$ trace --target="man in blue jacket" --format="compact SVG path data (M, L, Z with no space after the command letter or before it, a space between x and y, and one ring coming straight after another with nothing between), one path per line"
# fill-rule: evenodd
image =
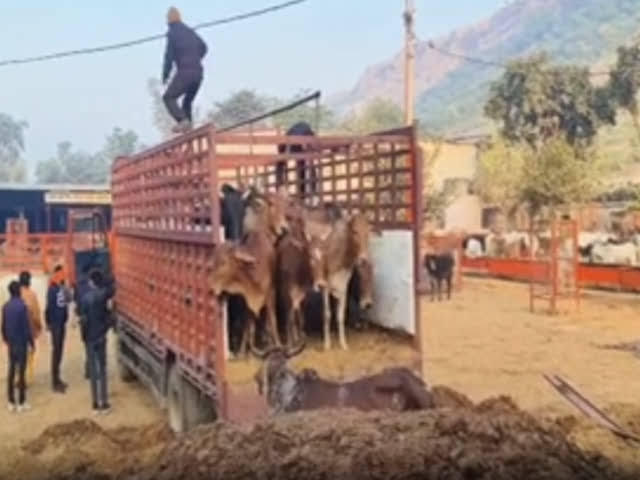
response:
M164 58L162 77L163 84L167 84L174 62L177 70L163 97L168 112L179 124L172 129L174 133L184 133L192 127L192 105L201 85L203 77L203 68L201 62L207 52L207 46L200 36L196 34L194 30L182 23L180 13L175 7L170 7L167 18L168 24L167 43ZM177 99L183 96L182 108L178 107Z
M52 377L52 387L55 393L65 393L68 385L61 379L60 370L63 355L66 332L66 326L68 318L68 307L71 299L70 294L65 284L65 274L62 266L56 266L47 293L47 300L45 312L45 319L47 327L51 334L52 346L51 371Z
M10 299L4 306L2 312L2 337L8 347L9 361L9 369L7 379L9 412L21 412L31 409L26 402L25 374L26 370L28 347L35 351L35 346L29 320L27 308L21 297L21 287L17 281L12 281L9 286ZM17 404L15 397L15 378L16 370L19 378L18 383L19 396Z
M106 363L107 349L107 333L112 326L112 317L109 304L115 292L114 284L112 279L106 280L100 270L93 270L89 276L88 289L81 300L80 313L80 319L83 324L85 345L89 364L89 372L94 414L106 414L110 412L110 406L108 400Z

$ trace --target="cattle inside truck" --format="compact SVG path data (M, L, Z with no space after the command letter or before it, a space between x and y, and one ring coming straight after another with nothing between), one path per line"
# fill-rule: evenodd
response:
M416 292L419 263L417 256L420 209L420 166L415 151L415 130L407 128L360 137L327 136L305 137L218 132L211 126L205 126L134 156L118 158L114 163L112 175L113 227L115 242L116 311L118 316L118 360L122 377L127 381L136 377L148 385L168 408L170 423L178 432L214 418L238 419L260 413L263 406L255 389L235 386L231 373L234 369L228 357L225 307L210 289L212 254L222 240L219 205L221 187L226 184L242 187L253 185L266 190L276 190L276 163L286 161L285 189L307 205L330 202L349 212L362 212L383 234L370 240L374 267L374 309L370 319L382 327L401 331L419 339L419 318ZM316 190L301 194L300 182L295 180L296 162L302 160L316 171ZM287 155L281 145L306 145L304 152ZM328 360L334 353L330 351L322 353Z

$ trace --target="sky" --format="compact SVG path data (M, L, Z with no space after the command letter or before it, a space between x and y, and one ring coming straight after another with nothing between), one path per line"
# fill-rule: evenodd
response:
M301 5L253 19L200 31L210 49L205 61L205 83L195 103L206 111L213 103L242 88L250 88L262 93L289 98L303 89L321 89L324 96L351 88L366 67L391 57L403 47L402 0L308 0ZM0 67L0 111L30 124L26 134L26 157L31 167L55 154L57 142L69 140L78 148L90 151L99 149L106 135L116 126L133 129L147 145L158 140L151 118L151 100L147 90L147 79L160 76L164 47L163 40L128 49L26 65ZM3 20L0 32L0 60L119 42L166 31L167 2L122 0L83 2L75 0L23 0L2 5ZM416 0L416 31L419 38L430 39L489 16L504 4L505 0ZM175 3L187 24L195 24L277 4L283 0L183 0Z

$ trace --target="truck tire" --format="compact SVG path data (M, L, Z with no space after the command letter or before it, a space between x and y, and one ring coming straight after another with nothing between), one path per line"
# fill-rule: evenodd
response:
M168 380L167 397L169 424L174 433L179 434L185 433L197 426L201 424L212 422L216 420L216 412L212 401L203 395L180 374L178 367L174 365L170 370Z

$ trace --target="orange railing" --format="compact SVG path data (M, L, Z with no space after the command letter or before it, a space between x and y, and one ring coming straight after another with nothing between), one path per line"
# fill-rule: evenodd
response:
M68 265L71 260L71 252L74 251L90 249L95 244L91 233L74 233L72 237L65 233L44 233L42 234L0 234L0 272L16 273L22 270L27 270L47 273L51 272L57 264ZM105 238L111 238L110 232Z

